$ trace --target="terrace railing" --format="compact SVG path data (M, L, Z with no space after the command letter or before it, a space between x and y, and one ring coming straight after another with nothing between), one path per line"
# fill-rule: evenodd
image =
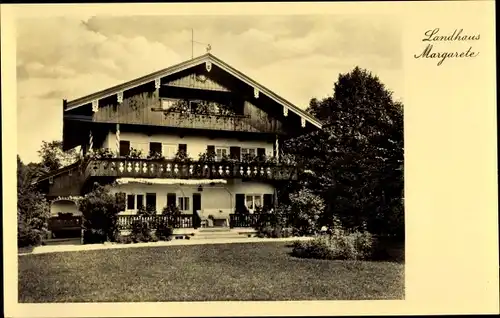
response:
M150 223L151 228L156 229L161 222L165 222L169 226L173 228L193 228L193 214L182 214L173 216L161 215L145 216L141 215L118 215L118 225L121 230L131 230L132 226L135 221L146 221Z
M262 226L272 226L274 222L273 221L278 216L268 213L256 213L252 214L240 213L230 214L230 227L234 228L235 227L255 227L259 225ZM288 224L286 219L280 220L280 224Z

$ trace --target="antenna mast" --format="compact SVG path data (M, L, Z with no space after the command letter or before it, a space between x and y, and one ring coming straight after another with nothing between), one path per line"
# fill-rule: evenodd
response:
M206 49L207 53L209 53L211 49L211 44L207 43L199 42L194 40L194 30L195 29L191 28L191 49L192 49L191 59L194 59L194 45L195 43L198 44L206 45Z

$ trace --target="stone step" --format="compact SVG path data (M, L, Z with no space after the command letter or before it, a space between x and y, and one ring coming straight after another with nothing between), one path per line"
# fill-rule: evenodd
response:
M231 232L231 229L226 227L222 227L220 228L215 227L213 228L202 228L198 229L198 232L203 233L210 233L227 232Z

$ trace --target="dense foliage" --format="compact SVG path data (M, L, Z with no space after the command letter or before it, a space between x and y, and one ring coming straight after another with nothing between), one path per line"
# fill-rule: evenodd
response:
M123 209L123 199L117 200L118 196L112 194L108 186L102 186L96 183L92 191L86 194L79 202L79 209L83 215L83 235L84 243L102 243L108 241L116 241L119 233L118 222L118 213Z
M324 122L324 129L289 141L284 146L284 151L295 155L300 164L304 166L307 172L302 175L300 185L290 185L283 194L295 191L297 187L305 187L324 199L326 208L319 221L322 224L330 225L334 216L338 216L346 227L352 229L360 229L365 223L371 233L404 237L403 180L403 105L393 100L391 92L387 90L377 77L365 70L356 67L352 72L340 75L334 87L334 95L321 100L312 99L308 111Z
M17 156L17 195L18 199L17 203L18 235L17 233L18 247L32 246L36 246L41 244L44 237L48 234L47 223L50 214L49 205L43 194L36 190L32 183L36 177L38 172L37 168L29 165L24 165L19 156Z

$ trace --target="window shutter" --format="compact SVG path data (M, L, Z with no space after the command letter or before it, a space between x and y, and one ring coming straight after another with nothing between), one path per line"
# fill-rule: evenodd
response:
M132 194L127 196L127 209L130 210L134 210L135 208L135 195Z
M158 142L151 142L150 145L150 154L162 154L162 144Z
M128 156L130 153L130 141L121 140L120 143L120 156Z
M176 206L176 194L174 193L168 193L167 196L167 206Z
M145 197L141 194L142 195L137 195L137 207L138 209L142 207L144 207L144 201L143 203L144 198L142 197Z
M260 159L264 159L265 157L265 148L257 148L257 157Z
M187 153L187 144L179 144L178 148L179 152Z
M147 193L146 196L146 207L148 210L149 211L156 211L156 193Z
M241 156L241 148L239 147L230 147L230 157L231 159L240 160Z
M273 195L271 194L264 194L263 197L263 204L264 208L269 208L273 207L274 204L273 199Z
M235 195L235 207L236 213L239 213L244 211L245 209L245 194L243 194L239 193Z
M215 146L213 145L208 145L207 148L207 153L210 154L215 155Z

